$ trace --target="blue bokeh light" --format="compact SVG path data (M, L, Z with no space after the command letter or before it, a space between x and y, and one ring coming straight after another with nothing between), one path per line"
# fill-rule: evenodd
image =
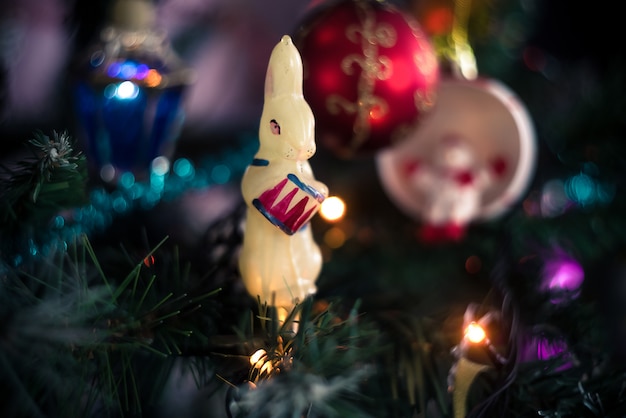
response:
M112 207L115 212L122 214L126 212L128 208L128 203L124 196L118 193L117 193L115 197L113 198L112 203Z
M180 158L175 161L173 169L175 174L184 179L190 178L194 176L195 172L194 168L192 164L188 159L184 158Z
M125 189L130 189L135 183L135 177L133 173L131 172L125 172L120 176L119 183L120 187L124 188Z
M118 62L114 62L109 65L107 69L107 75L110 77L115 78L119 75L121 68L121 64Z
M577 175L570 178L566 181L566 186L565 188L568 198L582 206L587 206L595 203L597 198L595 181L589 176L583 173Z
M126 80L129 80L136 76L137 72L137 64L131 61L127 61L121 64L119 73L120 77Z
M70 210L53 218L44 233L45 239L25 243L13 256L12 262L17 266L22 264L30 257L44 256L54 250L68 251L68 243L75 242L79 236L106 230L117 216L123 216L136 209L143 210L151 210L162 201L173 200L190 190L204 189L223 182L238 181L257 150L254 144L259 140L254 136L243 136L235 149L217 158L205 158L197 165L185 158L177 159L173 166L173 175L169 175L169 160L159 160L157 173L152 172L148 180L137 179L132 173L124 173L117 178L117 183L108 183L108 188L98 187L89 190L90 202L84 206ZM113 190L109 190L112 185L118 186Z
M104 51L100 50L93 53L90 58L90 63L93 67L97 67L101 65L104 61L106 55L105 55Z
M229 181L231 176L231 171L226 165L220 164L214 167L211 171L211 177L215 183L220 184L224 184Z

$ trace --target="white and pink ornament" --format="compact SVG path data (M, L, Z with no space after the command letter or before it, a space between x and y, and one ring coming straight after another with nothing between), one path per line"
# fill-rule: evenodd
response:
M425 241L458 241L464 237L467 226L472 222L493 219L505 213L516 203L528 186L534 172L536 153L535 135L532 122L526 109L514 93L498 81L482 78L467 80L450 78L440 81L435 107L407 140L377 154L377 168L382 185L393 203L408 215L421 223L420 237Z

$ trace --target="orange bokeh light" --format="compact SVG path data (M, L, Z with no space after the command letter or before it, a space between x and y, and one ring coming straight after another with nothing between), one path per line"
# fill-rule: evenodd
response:
M475 322L471 322L467 327L465 331L465 336L470 342L475 343L479 343L483 342L486 338L486 332L479 324Z
M161 82L162 81L162 77L158 71L154 69L150 69L148 72L147 76L145 78L145 82L148 87L154 87L158 86Z

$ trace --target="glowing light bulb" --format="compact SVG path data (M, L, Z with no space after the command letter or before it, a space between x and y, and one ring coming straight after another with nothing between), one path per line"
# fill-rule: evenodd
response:
M465 336L470 342L475 343L480 343L484 341L486 337L486 334L483 328L479 324L475 322L471 322L467 327L465 331Z
M335 196L326 198L322 203L320 210L320 215L328 221L335 221L340 219L344 217L345 211L345 204L341 198Z

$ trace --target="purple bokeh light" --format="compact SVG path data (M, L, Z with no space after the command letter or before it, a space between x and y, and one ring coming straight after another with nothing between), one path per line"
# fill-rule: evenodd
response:
M544 287L551 295L551 299L552 303L559 304L579 297L581 286L584 280L584 271L580 264L572 258L568 257L559 257L556 259L546 262L543 275L544 281Z
M538 338L536 342L537 346L537 358L541 360L547 360L563 354L567 349L567 345L565 341L561 339L550 340L546 338Z
M107 75L110 77L114 78L118 76L121 70L121 64L118 62L112 62L107 69Z
M559 336L547 335L543 333L527 337L524 341L519 354L519 361L523 363L535 361L548 361L560 358L563 364L559 364L555 371L562 371L573 367L573 359L566 341Z

